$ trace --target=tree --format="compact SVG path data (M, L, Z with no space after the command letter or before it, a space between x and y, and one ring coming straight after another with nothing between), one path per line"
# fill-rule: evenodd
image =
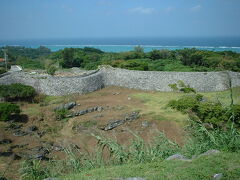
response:
M134 49L135 52L142 53L144 52L144 48L142 46L138 45L139 46L135 46Z

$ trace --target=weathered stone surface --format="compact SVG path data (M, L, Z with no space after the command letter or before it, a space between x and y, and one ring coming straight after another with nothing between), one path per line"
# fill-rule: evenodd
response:
M0 144L11 144L12 142L12 140L8 139L2 139L1 141L0 139Z
M107 124L104 128L105 131L111 130L123 124L124 124L125 121L123 120L118 120L111 122Z
M191 161L191 159L189 159L180 154L175 154L171 156L166 159L167 160L178 160L187 161Z
M90 72L83 76L62 77L58 77L45 75L31 75L27 73L23 72L17 72L7 73L3 76L0 77L0 84L5 84L20 83L24 84L29 85L35 88L38 92L49 95L64 95L69 94L78 93L82 94L98 90L106 86L117 86L145 90L151 90L167 92L173 90L167 85L171 84L176 83L180 80L194 88L199 92L222 91L229 89L230 84L229 82L231 79L231 86L234 87L240 86L240 73L236 72L171 72L149 71L141 71L129 70L114 68L103 68L98 71Z
M54 109L57 110L65 110L63 109L68 110L69 110L76 106L77 105L76 102L68 102L70 103L63 104L59 106L56 108Z
M49 153L48 149L45 149L47 148L41 146L37 146L37 147L29 149L21 154L21 156L27 159L35 159L44 160L48 160L47 154L48 155Z
M205 156L207 156L217 154L221 152L218 150L211 149L213 150L208 150L208 151L204 153L199 155L198 157Z
M98 106L100 107L97 106L95 107L91 107L87 109L79 111L79 112L74 113L74 116L79 116L84 115L88 113L90 113L96 111L101 112L103 109L103 107Z
M13 135L18 137L27 135L28 133L24 131L20 130L18 130L14 132Z
M33 132L38 130L38 127L36 126L31 126L27 128L26 131L29 132Z
M23 126L18 124L12 123L11 123L4 129L7 130L14 130L19 129Z
M213 177L214 180L219 180L223 178L223 174L221 173L217 173L219 174L215 174Z
M111 121L104 127L100 129L102 129L106 131L111 130L127 122L130 122L139 118L139 113L137 112L133 112L129 114L126 114L124 118L125 119Z

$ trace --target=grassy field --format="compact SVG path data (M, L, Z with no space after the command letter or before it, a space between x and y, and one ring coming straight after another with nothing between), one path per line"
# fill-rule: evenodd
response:
M151 115L154 119L159 120L163 120L181 122L188 117L187 115L172 109L166 107L169 101L172 100L177 99L185 94L181 93L173 92L147 92L145 93L136 93L131 95L132 98L139 99L141 103L142 103L146 106L140 111L144 114ZM217 92L199 93L201 94L206 98L209 100L222 103L222 104L227 106L230 105L231 101L230 94L230 90L225 91L221 92ZM233 94L234 104L240 104L240 87L236 88L233 88Z
M119 166L96 169L88 171L80 172L82 173L64 177L63 180L112 180L117 178L138 177L143 177L149 180L181 180L185 179L194 180L212 180L214 175L214 174L221 173L223 174L223 178L220 180L239 180L240 176L240 161L239 154L235 153L222 153L206 157L202 157L194 160L190 162L176 160L168 161L157 161L152 163L140 164L131 164Z

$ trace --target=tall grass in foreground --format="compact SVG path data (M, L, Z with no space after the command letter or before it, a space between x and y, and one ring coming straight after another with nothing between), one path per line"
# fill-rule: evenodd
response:
M240 133L233 125L229 128L225 130L222 129L208 130L202 125L195 122L191 123L191 135L183 147L178 146L175 142L170 141L164 134L159 132L159 134L151 144L144 142L144 140L137 136L136 137L129 146L124 146L118 143L114 140L94 135L98 141L98 146L95 153L83 153L78 150L71 148L65 150L66 157L65 160L61 160L51 161L42 165L39 161L27 162L23 163L21 171L24 180L37 180L46 177L61 176L65 174L79 173L83 171L103 167L133 163L142 163L153 162L157 160L163 160L176 153L180 153L189 157L205 152L211 149L217 149L221 151L232 152L240 152ZM104 156L104 152L108 152L109 156L108 157Z

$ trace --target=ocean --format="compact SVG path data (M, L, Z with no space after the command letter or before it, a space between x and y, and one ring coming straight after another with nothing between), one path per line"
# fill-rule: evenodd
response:
M18 40L0 40L0 46L23 46L27 47L36 48L40 46L45 46L49 48L53 51L57 51L68 47L79 48L88 47L92 47L100 49L106 52L115 52L132 51L136 45L141 45L146 53L155 49L166 49L171 50L187 48L195 48L203 50L220 51L232 51L240 53L240 37L201 37L195 38L197 37L192 38L188 37L173 37L155 38L153 37L149 38L145 38L132 37L128 38L86 38L58 39L50 39Z

